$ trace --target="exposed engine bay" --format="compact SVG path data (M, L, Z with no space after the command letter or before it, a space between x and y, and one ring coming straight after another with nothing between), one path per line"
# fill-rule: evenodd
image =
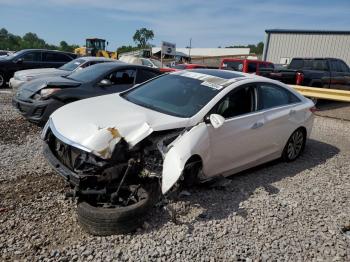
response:
M110 158L104 159L95 155L65 143L58 138L49 129L46 133L45 141L49 150L53 155L65 168L69 169L69 175L64 175L66 179L70 184L72 188L71 196L78 197L106 205L125 205L139 201L135 198L141 185L148 185L156 186L159 193L162 176L163 162L166 154L171 147L171 143L179 137L186 130L182 128L181 129L169 130L154 132L136 145L132 147L122 138L116 145Z

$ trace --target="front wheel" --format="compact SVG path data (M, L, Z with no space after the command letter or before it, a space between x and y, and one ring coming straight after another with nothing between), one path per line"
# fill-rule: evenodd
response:
M289 162L293 161L299 157L304 149L306 140L306 135L304 131L300 128L293 132L293 133L288 140L286 144L282 154L282 158L287 162Z
M93 201L80 201L77 206L78 222L85 231L93 235L105 236L110 235L128 233L136 230L142 223L145 217L145 214L149 212L153 205L157 202L159 195L158 184L143 185L132 185L120 190L120 198L124 198L128 201L122 205L120 204L116 205L104 203L100 203Z

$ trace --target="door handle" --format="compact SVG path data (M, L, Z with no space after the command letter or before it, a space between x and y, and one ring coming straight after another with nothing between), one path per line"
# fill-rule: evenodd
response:
M294 109L290 110L290 113L288 114L292 115L296 114L296 110L292 110Z
M256 124L255 122L251 128L252 129L256 129L261 127L265 124L262 122L256 122Z

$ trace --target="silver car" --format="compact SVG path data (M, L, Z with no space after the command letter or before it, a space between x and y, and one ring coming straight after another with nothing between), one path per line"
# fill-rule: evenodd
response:
M117 60L101 57L81 57L67 63L62 66L58 68L47 68L33 69L17 71L14 75L15 76L9 80L9 86L15 90L17 90L20 86L26 82L39 78L43 77L62 76L68 75L74 71L79 70L98 63L107 62L114 62Z

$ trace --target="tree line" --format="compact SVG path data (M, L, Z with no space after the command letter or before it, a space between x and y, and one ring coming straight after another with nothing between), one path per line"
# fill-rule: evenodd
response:
M259 42L257 45L253 44L245 45L238 45L228 46L225 48L250 48L250 52L253 53L257 55L262 55L263 53L264 44L263 42Z
M46 43L43 39L39 38L37 34L30 32L26 33L23 37L10 33L3 27L0 31L0 50L6 50L15 51L32 48L39 49L45 49L58 50L70 52L73 52L75 48L80 47L77 45L70 45L65 41L61 41L59 45L54 45Z
M16 51L24 49L32 48L39 49L48 49L65 51L69 52L73 52L75 48L80 47L74 44L70 45L65 41L61 41L59 45L54 45L46 43L43 39L39 38L37 34L30 32L26 33L23 37L10 33L3 27L0 31L0 50L5 50ZM144 48L150 48L153 46L148 42L154 39L154 33L152 30L145 28L139 28L135 33L133 37L136 46L128 45L127 46L123 45L117 49L117 52L120 53L133 51ZM228 49L232 47L237 48L245 47L250 48L250 52L259 55L263 54L263 49L264 45L263 42L259 42L257 45L251 44L245 46L243 45L237 45L227 46Z

